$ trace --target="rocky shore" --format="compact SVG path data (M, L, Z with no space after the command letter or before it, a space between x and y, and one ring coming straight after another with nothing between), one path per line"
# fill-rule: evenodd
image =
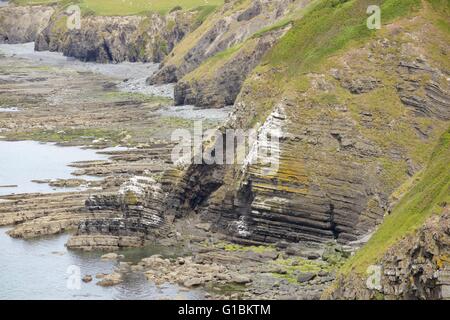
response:
M313 7L308 0L245 1L230 0L199 24L197 11L176 10L164 16L157 14L118 17L83 15L81 30L66 30L67 15L55 6L1 6L0 43L35 41L36 50L56 51L86 62L162 62L159 69L149 66L148 79L103 73L71 67L65 59L63 67L9 55L0 58L0 106L15 112L0 112L0 139L45 141L100 150L109 159L72 163L74 179L39 180L56 188L85 185L86 191L49 194L29 194L0 196L0 225L11 225L10 237L27 239L70 231L71 235L66 245L70 250L105 252L103 258L117 261L115 270L108 274L85 274L83 280L107 287L121 284L129 271L138 272L155 285L175 284L187 290L200 287L212 299L449 299L448 254L449 244L448 182L438 180L448 167L445 156L433 181L423 178L450 125L449 40L441 25L433 24L446 15L427 1L407 13L393 12L395 18L378 31L356 38L366 14L367 1L322 2ZM214 128L226 141L228 129L257 130L258 136L242 164L173 163L171 133L177 129L192 129L194 120L203 120L204 129ZM382 264L381 289L370 289L364 272L342 274L343 267L386 221L404 196L422 181L441 187L431 194L420 194L420 201L429 201L431 214L413 206L405 220L392 227L402 236L388 245L381 241L382 254L376 262ZM153 246L168 249L172 254L153 254L137 261L122 261L121 250L128 248L144 249ZM183 105L184 112L176 112L176 105L189 104L209 109L233 106L223 110L202 110ZM277 157L277 170L267 174L267 160ZM274 134L280 143L271 147L261 138ZM202 150L211 151L222 141L211 138ZM96 176L95 182L77 178L85 175ZM27 18L25 24L13 24L13 20ZM232 109L230 116L220 111ZM104 149L119 146L125 149Z

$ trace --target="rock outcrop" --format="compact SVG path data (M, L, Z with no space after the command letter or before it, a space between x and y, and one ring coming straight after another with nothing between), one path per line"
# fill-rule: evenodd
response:
M166 222L166 218L163 213L157 209L163 206L162 202L165 196L165 194L160 185L152 178L144 176L136 176L132 178L121 187L117 195L91 196L86 202L86 206L89 211L101 213L106 217L102 218L86 219L79 223L77 233L68 240L67 247L72 248L90 250L94 248L105 250L114 250L120 247L138 247L144 245L146 239L149 239L164 232L164 226ZM117 212L117 218L111 218L109 212Z
M212 57L216 54L243 42L251 36L262 29L272 25L284 18L290 13L305 6L311 1L307 0L268 0L246 1L235 0L227 2L211 16L198 28L188 36L177 46L169 57L164 61L161 69L147 81L151 84L171 83L181 80L183 76L200 66L203 62Z
M37 51L49 50L62 52L67 56L74 57L83 61L108 62L136 61L149 62L160 62L185 35L190 32L195 20L195 12L187 12L177 11L165 16L157 14L146 16L103 17L99 16L86 16L81 19L81 28L70 30L66 27L67 15L64 11L54 15L49 24L37 37L35 47Z
M259 139L250 149L249 157L255 160L233 165L189 165L167 203L178 212L196 212L212 224L214 230L227 233L234 241L250 243L267 243L284 239L292 242L305 241L322 242L332 240L347 243L364 237L383 221L384 215L390 211L392 200L390 196L409 178L425 165L438 139L447 128L450 93L447 71L434 56L422 48L424 43L432 42L448 51L445 35L420 16L387 27L386 33L369 41L365 44L330 58L313 72L291 69L301 65L296 37L301 34L301 22L291 29L247 80L234 107L234 114L221 131L225 134L226 129L247 129L256 127L261 135L278 131L279 145L271 145ZM275 171L265 172L272 157L279 162ZM411 26L417 31L401 36ZM358 3L356 10L362 14L364 5ZM426 34L434 34L435 38L429 39ZM291 65L285 66L287 58ZM417 68L407 67L411 64Z
M352 273L345 277L339 277L331 292L327 294L326 298L337 299L424 299L428 300L445 299L450 299L450 212L447 207L447 212L440 216L436 215L432 217L414 234L410 235L397 243L386 253L378 264L380 268L380 278L373 284L368 284L368 276L364 277L356 273Z
M277 30L265 33L260 36L247 40L243 45L238 47L236 52L231 52L228 57L213 58L203 64L198 68L181 79L175 86L174 95L176 105L192 105L204 107L221 107L234 104L236 98L240 92L243 83L249 74L259 63L263 56L289 28L287 27Z
M0 7L0 43L22 43L35 41L39 33L46 27L49 22L51 17L54 12L54 8L49 6L11 6Z

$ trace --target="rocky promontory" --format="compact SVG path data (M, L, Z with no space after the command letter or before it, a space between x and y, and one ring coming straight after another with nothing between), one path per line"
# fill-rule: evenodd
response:
M147 16L118 16L114 17L98 16L86 16L81 19L81 28L70 30L66 27L67 15L64 11L52 16L49 24L36 37L35 50L40 51L48 50L63 52L65 56L74 57L83 61L108 62L138 61L145 62L160 62L186 34L192 30L196 15L196 12L188 12L176 11L166 16L151 13Z

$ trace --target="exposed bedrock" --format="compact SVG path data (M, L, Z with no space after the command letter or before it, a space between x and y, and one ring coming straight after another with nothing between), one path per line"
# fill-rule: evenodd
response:
M183 40L180 46L174 50L170 56L163 63L163 67L154 75L147 80L151 84L157 84L177 82L185 75L197 68L205 61L216 54L243 42L258 31L275 23L284 17L289 13L308 4L310 0L264 0L250 1L243 7L241 1L237 0L233 0L227 2L200 27Z
M160 185L153 178L145 176L135 176L122 186L117 195L95 195L88 198L86 202L86 206L89 211L99 213L96 218L83 220L79 225L77 233L69 239L67 246L71 248L89 250L93 248L109 250L117 249L120 247L127 247L142 246L146 240L156 235L163 233L165 229L166 215L157 209L162 207L165 194ZM111 218L111 212L116 212L116 218ZM106 218L98 218L102 212Z
M54 11L53 7L45 6L14 6L11 5L0 8L0 43L22 43L35 41L38 35L47 25Z
M259 63L264 54L268 51L285 32L287 28L266 33L258 38L251 39L245 42L244 46L241 48L223 63L217 62L217 67L213 62L212 65L206 63L193 72L187 75L176 84L174 92L176 105L194 105L204 107L221 107L234 104L244 82L248 75Z
M434 67L428 59L415 57L410 51L402 52L386 61L383 54L398 44L384 40L374 42L345 54L335 66L323 74L306 74L310 87L305 95L296 96L291 91L276 100L271 95L270 88L263 92L265 74L253 74L242 91L234 108L234 113L224 128L246 129L254 126L254 118L263 119L262 124L257 127L261 135L279 129L279 145L266 152L269 145L258 138L256 158L241 165L189 165L166 203L183 214L195 212L211 223L216 231L224 232L237 242L276 242L282 239L294 242L303 241L323 242L331 240L346 243L363 238L380 224L397 199L393 193L424 166L438 138L448 126L448 117L450 93L446 72ZM272 172L267 173L265 162L272 153L278 154L279 166ZM272 106L268 113L260 109L267 94ZM406 58L420 69L412 72L403 62ZM364 59L372 52L372 64L367 64ZM411 97L417 97L418 104L411 104ZM383 100L373 99L375 95L383 95ZM255 78L261 81L254 89ZM248 153L248 161L256 153ZM352 68L347 67L349 60L353 62ZM380 77L379 69L385 77Z
M362 276L355 272L351 272L346 276L340 276L332 290L327 294L326 298L341 299L426 299L450 299L450 264L448 260L450 252L450 212L447 207L446 214L433 216L414 234L408 236L393 246L383 257L378 264L381 268L379 287L376 289L367 285L367 276Z
M63 52L64 55L77 58L83 61L108 62L136 61L149 62L160 62L185 35L191 31L195 18L195 13L177 11L165 16L154 14L147 16L102 17L98 16L86 16L81 19L81 28L71 30L67 29L67 15L64 11L54 14L49 23L37 37L35 47L37 51L49 50Z

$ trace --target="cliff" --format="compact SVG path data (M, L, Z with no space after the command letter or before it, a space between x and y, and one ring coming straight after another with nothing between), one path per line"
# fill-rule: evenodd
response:
M22 43L35 41L38 35L47 25L54 11L54 7L44 6L7 6L3 7L0 7L0 43Z
M380 31L367 30L366 24L368 1L320 1L302 17L294 22L293 26L269 52L246 80L234 106L234 113L229 123L220 130L225 136L226 128L271 130L280 127L279 170L269 175L263 173L265 158L248 165L190 165L185 170L185 175L175 187L169 206L180 212L194 211L236 241L268 243L281 240L325 242L331 240L347 243L363 238L375 229L391 209L393 201L390 197L403 183L425 166L439 138L448 127L450 99L448 76L448 33L442 23L447 20L448 13L440 8L446 4L434 2L399 1L377 1L384 13L384 25Z
M215 55L243 42L259 31L280 21L297 9L305 6L310 1L306 0L277 0L273 1L263 0L252 1L248 0L232 0L227 1L198 28L182 41L173 51L163 63L161 70L150 78L149 83L154 84L176 82L182 79L183 76L194 70L207 60Z
M35 41L35 50L40 51L48 50L62 52L65 56L74 57L83 61L93 61L102 63L127 61L160 62L184 36L195 29L210 12L203 7L196 8L189 10L175 10L165 14L152 12L126 16L102 16L82 9L80 28L69 30L67 26L68 13L66 13L67 4L62 3L57 5L49 6L11 5L0 8L0 41L6 43L18 43Z
M450 215L449 204L450 196L450 171L447 166L450 161L450 131L447 131L434 151L426 169L410 185L409 189L366 245L361 248L343 267L335 283L324 296L325 298L344 299L450 299ZM379 274L371 275L367 272L370 266L378 266ZM370 282L369 278L373 279L374 283Z
M177 11L166 16L162 16L158 14L149 14L145 16L128 16L120 17L86 16L81 18L81 29L68 30L66 24L67 14L63 11L52 16L49 24L37 37L35 45L37 51L49 50L62 52L67 56L74 57L83 61L110 62L135 61L150 62L160 62L185 35L190 32L195 20L196 13Z

